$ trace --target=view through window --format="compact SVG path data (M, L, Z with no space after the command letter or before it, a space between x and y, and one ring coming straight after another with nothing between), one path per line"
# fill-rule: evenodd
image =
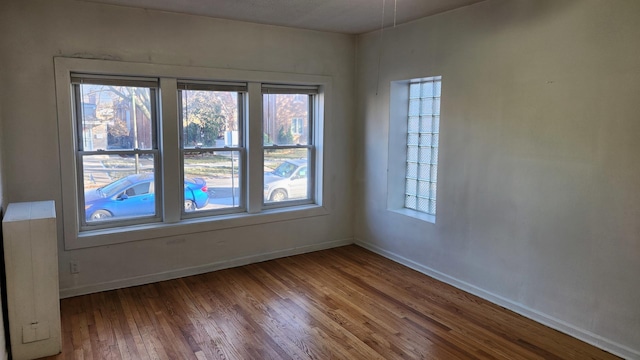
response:
M80 195L83 203L81 220L88 224L99 221L119 220L143 217L154 217L158 214L155 177L159 152L157 148L155 99L157 87L157 82L153 80L128 80L118 81L87 79L75 79L74 89L78 100L76 105L78 142L78 156L81 169L83 190Z
M241 112L243 95L246 90L246 85L239 85L232 89L228 86L181 83L179 87L182 131L182 159L185 182L184 203L184 212L215 210L221 211L244 208L243 204L244 194L242 186L243 162L244 146L243 148L242 116Z
M310 171L314 148L312 133L313 94L317 93L317 88L277 88L263 87L263 138L264 160L264 204L271 204L286 201L313 201L312 194L313 185Z
M246 141L249 120L245 113L249 93L247 83L215 82L175 79L174 86L178 112L178 123L175 128L164 123L161 133L159 103L172 100L166 91L160 92L160 79L72 74L71 81L74 95L75 117L76 164L78 171L78 209L81 229L88 230L163 221L167 211L165 200L170 199L173 219L243 212L248 210L247 189L250 183L262 182L264 189L262 202L252 205L255 213L259 206L276 207L315 203L315 173L314 114L319 86L279 85L260 85L257 95L262 97L262 128L252 129L262 133L263 171L249 176ZM183 180L183 189L171 189L163 186L163 177L177 173ZM173 148L162 137L171 132L179 139L179 148ZM168 160L167 153L179 154L176 160ZM178 193L181 200L181 210L177 210Z

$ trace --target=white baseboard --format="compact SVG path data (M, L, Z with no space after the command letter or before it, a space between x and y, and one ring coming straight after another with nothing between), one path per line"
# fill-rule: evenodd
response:
M246 256L199 266L168 271L160 273L141 276L94 284L62 289L60 291L60 299L66 298L98 292L111 290L135 286L200 274L269 260L321 250L353 244L353 238L338 240L311 245Z
M503 297L492 293L423 265L399 255L376 246L356 239L355 244L438 280L515 312L523 316L571 336L609 352L626 359L640 359L640 350L631 348L583 329L577 327L562 320L556 318Z

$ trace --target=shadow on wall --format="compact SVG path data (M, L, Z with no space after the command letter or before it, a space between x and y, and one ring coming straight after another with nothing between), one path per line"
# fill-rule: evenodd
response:
M4 338L0 338L0 359L4 359L4 350L6 349L7 353L10 353L10 345L8 329L9 328L8 319L8 313L7 302L5 261L4 252L4 246L3 233L4 232L0 231L0 286L2 297L1 295L0 299L2 306L2 322ZM4 216L4 212L2 207L0 205L0 220L2 220Z

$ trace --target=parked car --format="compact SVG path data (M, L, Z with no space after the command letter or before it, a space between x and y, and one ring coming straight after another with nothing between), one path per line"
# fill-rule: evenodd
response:
M146 173L127 176L99 188L85 191L85 210L87 222L102 220L109 218L128 217L151 215L155 214L155 208L154 178L153 174ZM207 205L209 199L206 181L200 178L184 178L184 207L187 212L201 208Z
M287 200L306 199L308 195L308 189L307 184L308 180L307 163L306 159L286 160L272 171L264 173L264 198L266 202L277 202Z

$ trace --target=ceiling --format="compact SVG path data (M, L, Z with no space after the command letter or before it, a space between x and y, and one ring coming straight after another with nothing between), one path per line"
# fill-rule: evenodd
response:
M385 27L393 26L394 22L400 24L438 13L479 2L484 0L78 0L83 1L168 11L212 17L299 28L350 34L360 34L380 29L384 4Z

